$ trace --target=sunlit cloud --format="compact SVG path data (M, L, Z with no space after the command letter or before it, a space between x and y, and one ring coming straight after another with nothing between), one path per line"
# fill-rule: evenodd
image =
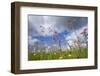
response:
M63 16L40 16L32 15L34 16L29 16L28 19L28 40L29 48L31 45L34 49L34 45L37 43L39 43L38 45L41 49L41 47L45 47L45 48L47 51L51 49L59 49L59 46L57 42L56 44L56 41L52 39L54 35L55 36L56 36L55 34L59 35L61 37L56 37L58 38L56 39L61 41L61 48L65 49L70 47L67 46L68 40L70 44L73 45L74 45L72 41L70 40L74 40L78 38L75 36L80 36L80 34L83 30L84 28L88 28L88 18L86 17L73 17L65 16L67 17Z
M88 26L86 24L85 26L71 33L67 36L65 36L66 41L71 45L75 45L73 42L73 40L77 40L77 37L80 37L82 40L83 36L80 34L84 31L83 30L88 28ZM84 45L84 44L83 43L83 45Z
M45 36L45 35L49 36L54 34L54 30L55 31L59 33L60 33L66 30L67 31L69 32L80 28L84 26L83 25L87 23L87 17L82 18L80 17L64 17L60 16L62 17L54 16L29 16L29 21L28 19L29 23L28 21L29 25L29 34L34 35L34 36L37 35Z
M81 35L80 34L85 28L89 28L88 27L86 24L85 26L73 32L72 32L67 36L65 36L66 40L76 40L78 35L80 38Z
M41 41L37 39L33 39L30 35L28 38L28 41L29 45L33 45L37 42L39 42Z

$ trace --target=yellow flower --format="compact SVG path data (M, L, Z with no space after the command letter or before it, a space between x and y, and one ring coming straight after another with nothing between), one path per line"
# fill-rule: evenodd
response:
M64 57L60 56L59 59L62 59Z
M70 57L71 55L72 54L67 55Z
M32 55L37 55L35 53Z
M56 55L56 53L53 54Z

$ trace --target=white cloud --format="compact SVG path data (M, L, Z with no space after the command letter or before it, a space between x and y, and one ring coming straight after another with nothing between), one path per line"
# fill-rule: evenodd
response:
M72 32L69 36L66 36L66 40L70 45L74 47L75 45L74 41L76 40L77 42L77 37L84 38L80 36L83 36L80 34L84 29L88 27L89 26L85 26L81 28L80 29L75 31L76 32ZM85 46L86 46L84 43L80 45Z
M37 15L32 15L34 16L29 16L28 22L29 20L28 24L29 22L29 35L30 33L35 36L39 35L44 36L46 35L49 36L53 35L55 31L58 33L60 33L66 30L67 32L71 32L73 27L74 30L80 29L78 28L84 27L81 25L86 25L88 20L87 21L87 17L71 17L65 16L67 17L61 16L43 16L39 15L41 16Z
M41 42L37 39L33 39L31 36L28 36L28 41L29 45L33 45L37 42Z
M80 33L86 28L88 27L86 26L85 26L81 28L80 29L73 32L68 36L66 36L66 40L76 40L77 38L77 36L81 36Z
M38 21L36 24L35 20L34 22L32 18L29 19L30 25L31 23L31 28L34 28L32 29L37 31L38 32L35 34L40 35L46 36L44 35L50 36L54 34L54 30L55 31L59 33L60 33L66 29L65 27L61 25L60 29L56 24L56 20L55 22L50 22L52 23L48 22L49 17L45 17L44 15L43 19L43 23L39 24ZM33 35L35 35L34 33Z

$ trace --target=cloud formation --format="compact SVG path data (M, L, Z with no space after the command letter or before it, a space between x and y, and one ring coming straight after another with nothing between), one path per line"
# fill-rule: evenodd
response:
M59 33L60 33L66 30L66 31L70 32L78 29L82 27L87 24L87 17L76 17L62 16L40 16L32 15L28 17L28 28L29 32L28 30L29 35L34 35L34 36L38 35L36 36L41 35L42 36L49 35L49 36L54 34L54 31L58 32Z
M50 47L54 47L53 45L59 46L58 45L52 38L55 33L56 33L60 36L57 37L57 41L59 39L61 43L62 47L61 45L62 48L66 48L67 42L67 40L74 39L74 40L76 39L76 35L79 35L81 31L85 28L87 28L88 22L88 18L86 17L79 17L63 16L41 16L35 15L32 15L28 16L28 46L29 44L28 48L31 49L35 48L36 43L38 43L38 47L40 48L44 48L44 47L49 49ZM71 42L70 44L72 44Z
M77 38L77 36L81 36L81 32L86 28L88 28L88 26L86 24L85 26L71 33L67 36L65 36L66 40L71 40L69 39L74 40L78 39Z

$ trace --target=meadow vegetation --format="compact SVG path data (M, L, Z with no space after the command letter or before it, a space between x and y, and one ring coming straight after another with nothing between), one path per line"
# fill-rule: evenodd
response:
M47 60L60 59L74 59L87 58L88 57L88 53L87 48L81 48L80 50L78 49L69 50L65 51L59 51L58 49L58 51L44 52L40 51L42 52L30 53L28 55L28 60Z

